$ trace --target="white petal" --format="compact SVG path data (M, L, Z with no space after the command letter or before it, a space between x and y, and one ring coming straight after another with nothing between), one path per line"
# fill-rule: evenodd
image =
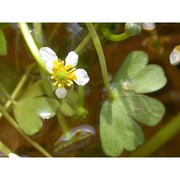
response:
M76 75L76 79L74 80L78 85L83 86L88 83L88 82L90 79L87 73L84 69L78 69L74 71L75 75Z
M65 97L67 94L67 90L64 88L60 88L58 87L55 92L56 96L61 99Z
M47 69L50 73L52 73L53 63L53 62L58 60L58 58L56 54L53 50L48 47L43 47L40 49L40 53L41 57L45 64Z
M71 66L74 67L77 65L78 61L78 56L74 51L70 51L72 52L69 52L65 60L65 66L69 65L73 65Z

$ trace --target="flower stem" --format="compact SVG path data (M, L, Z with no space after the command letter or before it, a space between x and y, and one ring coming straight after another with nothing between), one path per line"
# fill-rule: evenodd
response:
M88 33L78 46L76 48L74 51L77 53L78 53L84 49L89 42L91 38L90 34Z
M43 46L42 30L42 26L41 23L35 23L33 24L34 38L37 44L38 49L39 48ZM43 84L45 91L48 96L52 97L54 96L54 92L53 94L52 89L48 80L47 75L47 70L45 73L44 69L40 69L39 72L40 72L43 83Z
M44 155L44 156L48 157L52 157L47 151L36 142L29 137L20 129L18 125L12 117L8 114L4 108L0 105L0 111L1 111L3 115L7 120L20 134L32 145Z
M23 36L32 54L37 62L40 66L41 67L46 71L45 65L41 58L40 53L39 55L39 50L32 36L26 23L19 23L19 26Z
M59 124L62 130L63 134L67 133L69 130L64 118L61 112L59 111L58 110L57 115Z
M131 154L130 153L130 157L145 157L149 156L161 147L166 143L174 136L180 131L180 112L179 114L174 117L174 118L170 120L168 124L167 124L163 127L143 145L140 147L135 151Z
M113 93L112 93L108 79L108 76L106 63L105 58L101 44L101 43L94 27L92 23L86 23L86 25L88 29L92 39L98 55L101 68L103 80L106 88L107 88L108 93L110 98L113 98Z

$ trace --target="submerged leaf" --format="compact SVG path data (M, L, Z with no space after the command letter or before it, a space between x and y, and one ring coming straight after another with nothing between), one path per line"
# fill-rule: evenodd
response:
M2 30L0 28L0 55L3 56L7 54L7 42L4 34Z
M14 109L14 113L16 120L18 123L20 127L25 133L29 135L33 135L39 131L41 129L42 125L42 119L48 119L54 116L58 107L58 104L56 100L52 98L44 97L39 97L37 98L26 98L17 103L17 104Z
M25 93L24 93L22 98L27 98L36 97L40 96L45 95L45 91L42 80L40 80L36 82L26 89Z

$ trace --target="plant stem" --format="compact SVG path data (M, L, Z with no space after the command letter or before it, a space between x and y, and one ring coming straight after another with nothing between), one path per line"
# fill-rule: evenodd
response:
M19 30L16 30L15 44L15 64L16 70L19 74L20 72L20 64L18 54L18 52L19 48L18 50L19 46L19 40L20 34Z
M88 33L78 46L76 48L74 51L77 53L78 53L84 49L85 47L89 42L91 38L90 34Z
M125 31L124 33L120 34L112 34L108 28L103 25L101 25L100 28L101 32L105 38L111 41L116 41L114 42L122 41L128 38L129 36L127 32Z
M51 32L49 36L48 42L50 42L47 44L50 44L53 38L57 32L58 28L62 25L59 23L57 23Z
M42 28L41 23L34 23L33 25L34 37L36 41L38 48L42 47L43 45L42 30ZM47 77L47 72L46 74L47 70L45 73L44 69L41 69L40 67L40 72L42 80L43 80L43 84L45 91L48 96L53 97L54 95L51 88L50 84Z
M34 38L37 45L38 49L43 46L42 30L42 28L41 23L33 23L33 26Z
M62 114L59 110L57 113L57 115L59 124L62 130L63 134L67 133L69 129L68 128L68 127Z
M32 54L37 62L40 66L41 67L46 71L46 68L44 63L41 58L38 47L37 47L36 43L35 43L33 38L26 23L19 23L19 26L23 36Z
M145 157L149 156L157 150L166 143L174 136L180 131L180 112L179 114L174 117L174 118L170 120L170 122L163 127L153 136L143 145L140 147L135 151L131 154L130 153L130 157Z
M26 74L23 75L18 84L11 95L11 99L13 99L14 100L19 92L23 86L27 79L27 74L29 74L29 72L31 72L35 66L35 64L33 64L29 66L26 72ZM11 100L8 100L5 105L4 108L5 109L9 108L12 102ZM2 117L2 113L0 113L0 119Z
M78 86L78 107L84 107L84 102L85 92L84 87L80 86Z
M14 151L13 153L1 140L0 142L0 151L6 156L10 156L8 155L13 154L15 155L14 156L18 157L18 155L14 154Z
M101 44L101 43L94 27L92 23L86 23L86 25L88 29L92 39L98 55L101 68L102 75L105 86L106 87L110 98L113 98L113 93L112 93L108 79L108 76L106 63L105 58Z
M16 104L16 103L9 94L4 87L0 81L0 88L4 94L11 102L11 103Z
M38 150L45 156L48 157L52 157L47 151L36 142L29 137L20 129L18 125L12 117L8 114L4 108L0 105L0 109L3 115L7 120L20 134L32 145Z

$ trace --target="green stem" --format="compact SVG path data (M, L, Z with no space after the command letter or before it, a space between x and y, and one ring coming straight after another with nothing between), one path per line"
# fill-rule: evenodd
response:
M103 25L101 25L100 28L102 35L107 39L111 41L116 41L114 42L122 41L128 38L129 36L127 32L125 31L124 33L120 34L112 34L108 28Z
M35 66L35 64L33 64L29 66L26 72L27 73L23 75L18 84L11 95L11 99L13 99L14 100L23 86L27 79L27 74L28 74L32 71ZM8 100L5 105L4 107L5 109L9 108L12 102L11 100ZM0 113L0 119L2 117L2 113Z
M20 72L20 63L18 55L19 45L19 38L20 34L19 30L16 31L15 44L15 64L16 70L19 74Z
M18 125L12 117L8 114L4 108L0 105L0 111L1 111L3 115L7 120L20 134L33 146L38 150L45 156L48 157L52 157L46 150L37 143L34 141L29 137L20 129Z
M108 93L111 99L112 97L113 99L113 93L112 93L108 79L108 76L106 63L105 58L101 44L101 43L94 27L92 23L86 23L86 25L88 29L92 39L98 55L100 63L102 75L105 86L107 89Z
M42 31L42 27L41 23L34 23L33 25L34 37L37 43L38 47L39 48L43 46ZM46 72L48 71L43 71L45 70L40 68L40 72L42 80L43 80L43 84L45 91L48 96L52 97L54 96L54 92L53 94L52 89L47 77L47 73Z
M77 53L78 53L84 49L89 42L91 38L90 34L88 33L78 46L76 48L74 51Z
M39 65L46 71L47 71L44 63L41 58L38 47L37 47L36 43L35 43L33 38L26 23L19 23L19 26L23 36L32 54Z
M4 95L12 102L10 103L16 104L16 103L9 94L4 87L0 81L0 89L3 91L1 92L5 94Z
M49 44L50 44L53 38L57 32L58 28L62 25L59 23L57 23L53 29L49 36L48 43Z
M0 142L0 151L6 156L10 156L8 155L13 154L17 157L19 156L17 155L13 152L1 141Z
M179 133L180 129L180 114L179 114L174 117L174 118L170 120L170 122L163 127L153 136L143 145L140 147L135 151L131 154L130 153L130 157L146 157L151 155L152 154L166 143L174 136L178 133Z
M67 133L69 130L64 118L61 112L59 110L57 113L58 121L62 130L63 134Z
M42 29L42 27L41 23L33 23L33 26L34 38L38 48L42 47L43 45Z
M78 107L84 107L84 102L85 92L84 87L80 86L78 86Z

